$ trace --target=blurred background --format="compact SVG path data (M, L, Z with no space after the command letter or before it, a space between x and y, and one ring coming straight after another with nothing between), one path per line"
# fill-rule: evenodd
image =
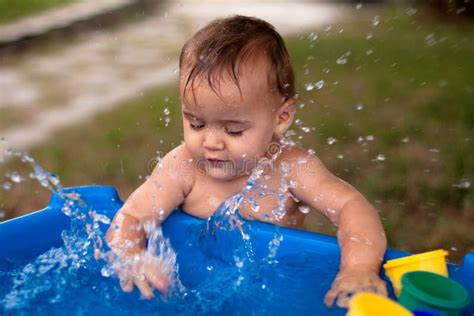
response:
M162 155L181 142L182 134L177 78L179 52L185 40L200 27L215 18L236 14L255 16L271 22L284 37L293 60L299 95L297 119L293 125L294 138L307 148L312 148L333 172L359 189L379 209L389 240L389 246L413 252L443 248L449 251L451 260L458 261L467 251L474 250L474 195L472 185L474 177L474 23L473 2L468 0L396 1L249 1L83 0L0 0L0 222L42 208L48 203L51 192L29 178L30 166L4 154L8 148L26 151L47 171L58 174L64 187L99 184L116 186L123 200L142 183L153 167L156 155ZM335 229L326 219L313 212L307 217L306 229L334 235Z

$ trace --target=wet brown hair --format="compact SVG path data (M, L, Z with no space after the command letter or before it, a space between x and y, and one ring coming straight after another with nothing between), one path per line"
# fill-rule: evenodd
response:
M217 93L220 78L224 70L228 73L235 84L240 88L238 76L240 63L252 57L264 57L268 61L270 70L268 79L270 88L277 90L285 101L296 97L294 78L294 74L287 49L282 38L271 24L257 18L236 15L228 18L215 20L196 32L184 45L180 57L180 70L182 71L184 65L190 69L188 76L185 81L184 92L190 83L193 88L194 80L202 75L206 76L210 87Z

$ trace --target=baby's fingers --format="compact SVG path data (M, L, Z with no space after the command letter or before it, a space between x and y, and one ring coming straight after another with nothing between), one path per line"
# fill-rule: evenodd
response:
M353 297L354 292L350 291L342 291L338 293L337 300L337 306L338 306L342 308L347 308L349 304L350 299Z
M327 307L332 307L336 298L338 297L339 291L337 288L332 287L327 293L324 299L324 302Z
M332 289L326 294L324 302L327 307L331 307L333 306L335 301L337 301L337 306L344 308L348 306L349 301L352 297L353 293L352 291L349 291L337 289Z
M378 295L388 296L388 293L386 283L380 279L379 279L377 283L375 285L375 293L380 294Z
M153 286L157 289L164 294L166 293L169 284L169 280L165 277L158 275L154 273L148 273L147 272L146 277Z
M150 286L146 278L142 275L138 277L136 277L134 278L134 282L140 291L143 297L147 299L150 299L154 297L153 293L153 289Z
M133 290L134 285L133 284L133 280L131 279L120 279L120 285L123 291L128 292L132 292Z
M324 302L327 307L332 307L337 299L337 305L343 308L347 297L351 298L350 297L353 292L352 283L345 281L340 277L336 277L336 279L332 285L330 290L328 292L325 297Z

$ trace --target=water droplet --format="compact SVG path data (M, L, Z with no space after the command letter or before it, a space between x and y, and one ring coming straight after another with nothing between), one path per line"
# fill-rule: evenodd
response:
M309 38L310 42L314 42L318 37L318 35L316 33L312 32L308 35L308 40Z
M345 55L344 55L340 57L336 60L337 65L338 64L345 64L347 63L347 59Z
M373 38L373 34L371 33L367 33L366 35L366 39L369 40Z
M301 130L305 133L311 132L309 131L311 130L310 127L303 127L305 126L301 127Z
M10 190L12 186L12 183L7 181L5 182L4 182L2 186L4 190Z
M315 87L319 90L320 89L324 86L325 82L324 80L321 80L315 83Z
M250 197L249 199L248 197L248 202L250 203L250 207L253 212L259 212L260 208L260 206L256 200L254 198Z
M306 91L312 91L315 87L315 85L311 82L307 83L304 85Z
M246 184L246 185L245 189L248 190L249 190L254 186L254 182L250 180L248 180Z
M356 9L359 10L363 7L363 4L362 3L358 3L356 6Z
M208 265L206 268L208 271L212 271L214 267L212 265Z
M314 199L314 201L316 201L317 202L322 200L322 195L321 194L317 194Z
M368 141L372 141L376 138L372 135L369 135L364 138Z
M466 6L462 6L464 7L461 7L456 10L456 14L460 14L464 12L465 10L466 12ZM470 1L468 0L465 2L467 3Z
M103 267L101 270L101 275L105 277L109 277L113 274L112 273L108 267Z
M335 143L336 141L337 143L337 139L332 137L328 137L326 141L328 145L331 145Z
M331 208L327 208L326 210L327 214L335 214L336 212L336 210Z
M165 108L163 112L165 115L169 115L170 113L170 112L169 108Z
M433 33L428 34L425 38L425 39L427 46L433 46L437 44L437 42L435 38L435 34Z
M299 211L304 214L308 214L310 211L311 210L309 206L305 205L303 205L299 207Z
M453 185L453 187L456 187L462 189L466 189L470 188L471 184L471 182L467 179L460 179L462 180L458 183Z
M359 111L364 109L364 105L360 103L356 105L356 109Z
M134 247L135 243L131 240L127 239L126 241L125 239L125 248L128 249L132 249L130 248Z
M377 161L385 161L386 159L385 155L381 154L378 154L376 158Z
M369 49L366 51L366 55L370 55L373 54L374 50L373 49Z
M311 155L315 155L316 153L317 152L313 149L308 149L308 153Z
M406 143L410 142L410 141L409 137L406 137L401 140L402 143Z
M417 9L411 7L406 10L407 15L412 16L416 14L417 13Z
M377 14L373 19L372 22L372 26L374 26L374 27L379 25L380 23L380 18Z
M337 157L339 159L343 159L344 157L344 155L340 154L338 154Z
M12 172L11 172L9 176L11 180L15 183L20 183L22 180L21 176L17 173L19 172L14 171Z
M92 211L90 214L92 218L95 222L99 222L107 225L111 223L111 220L105 215L96 213L95 211Z

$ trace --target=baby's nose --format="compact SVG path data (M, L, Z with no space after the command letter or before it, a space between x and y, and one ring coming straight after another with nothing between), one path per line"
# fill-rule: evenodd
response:
M203 147L208 150L223 150L225 147L223 140L214 132L209 132L205 135L203 143Z

